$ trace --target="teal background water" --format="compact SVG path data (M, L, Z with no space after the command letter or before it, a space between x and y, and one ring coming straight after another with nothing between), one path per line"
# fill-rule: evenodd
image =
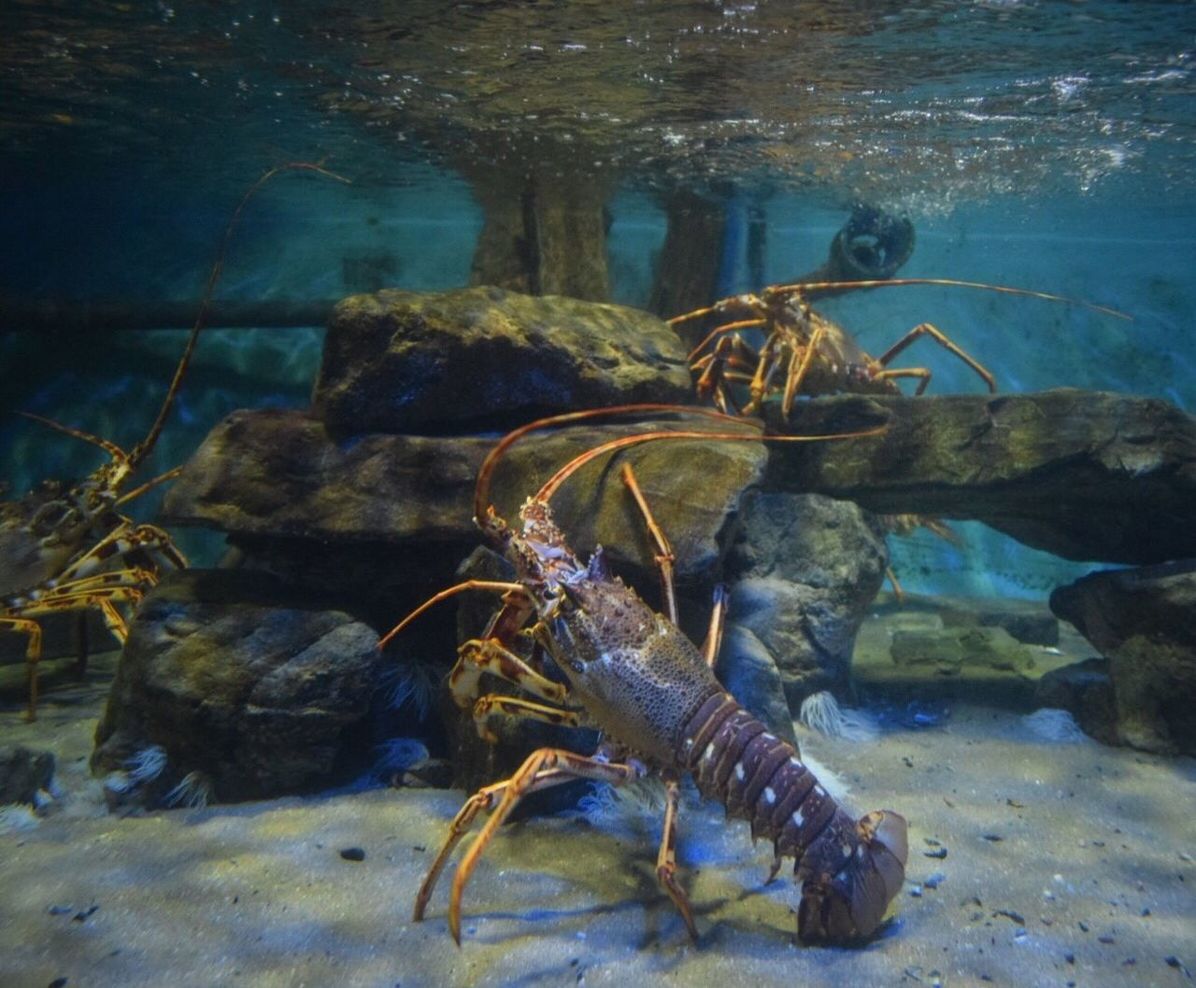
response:
M1132 313L1132 324L1076 308L957 289L895 289L825 301L821 307L876 354L918 322L931 320L992 369L1005 392L1069 386L1160 396L1191 411L1196 405L1196 192L1192 95L1196 21L1190 4L817 4L523 5L365 4L350 10L311 4L234 4L207 8L14 3L1 12L4 112L0 120L0 296L19 299L155 301L198 299L228 218L245 190L266 168L287 160L325 160L352 185L284 174L254 198L230 247L219 299L335 299L353 290L362 260L389 267L388 285L420 291L464 286L483 216L471 177L479 161L503 169L580 167L610 186L608 251L614 301L646 306L665 232L664 198L681 187L757 205L768 221L764 281L785 281L818 265L853 201L863 198L911 216L918 247L902 274L996 282L1078 297ZM42 477L77 475L95 466L95 451L11 414L31 410L131 445L149 424L185 335L178 330L53 337L6 326L0 336L0 475L17 495ZM151 469L165 470L186 458L214 423L235 407L306 404L319 359L321 328L209 330ZM1038 595L1090 568L1028 550L976 524L958 525L967 545L960 551L926 535L892 541L896 567L909 590ZM970 370L923 342L908 357L933 368L935 393L981 389ZM739 252L724 275L735 291L758 288Z

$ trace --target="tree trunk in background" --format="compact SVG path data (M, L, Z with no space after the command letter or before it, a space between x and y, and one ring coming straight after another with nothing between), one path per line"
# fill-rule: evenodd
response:
M665 240L657 266L650 310L665 318L710 304L714 299L721 258L723 236L726 223L726 210L724 205L683 190L672 194L666 205L668 227Z
M483 171L474 166L466 170L485 217L472 262L471 284L491 285L535 295L564 295L591 301L609 301L610 289L606 244L608 217L605 208L607 182L599 175L515 175L500 169Z

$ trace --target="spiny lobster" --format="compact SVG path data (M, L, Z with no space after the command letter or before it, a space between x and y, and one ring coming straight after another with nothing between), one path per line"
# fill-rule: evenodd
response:
M898 378L917 378L916 394L923 394L931 379L931 371L926 367L892 368L889 363L920 337L929 337L967 364L983 381L991 393L996 391L995 376L930 322L919 323L878 358L866 353L844 328L813 309L808 298L814 294L897 286L934 285L974 288L1077 305L1122 319L1132 318L1114 309L1045 292L952 279L908 278L900 279L811 282L768 286L758 293L733 296L666 320L674 327L709 314L720 316L740 310L745 317L716 326L690 352L691 370L698 375L696 390L702 399L712 398L720 410L756 414L767 396L780 391L782 414L787 420L798 393L814 395L842 392L873 394L899 394ZM758 352L740 334L748 329L762 329L767 336ZM748 400L739 408L730 386L747 384ZM784 385L775 383L783 371Z
M97 435L26 412L21 414L55 430L97 446L108 454L109 460L75 485L48 480L17 501L0 502L0 628L28 635L25 657L29 684L27 719L36 718L38 694L38 666L42 652L42 630L37 618L56 612L98 607L112 635L122 644L127 636L127 622L117 605L135 607L160 579L163 564L181 569L188 563L165 530L150 524L139 524L118 509L150 489L177 476L180 468L173 469L124 494L121 488L148 457L161 434L188 367L221 273L228 243L246 204L261 187L281 171L302 170L346 181L317 164L294 162L271 168L248 189L229 220L198 313L164 399L148 434L129 451Z
M470 580L440 592L407 616L380 641L381 648L430 606L466 589L501 591L503 603L481 638L464 642L449 681L459 707L470 706L480 733L487 738L492 717L522 716L562 725L597 727L605 739L591 757L547 747L532 753L511 778L482 788L463 805L417 894L413 919L422 920L436 883L454 849L482 810L492 813L454 874L448 928L459 945L462 892L481 854L523 796L578 778L620 785L654 772L664 780L666 796L664 831L657 858L657 876L696 941L697 931L686 894L677 880L674 848L681 779L691 773L702 795L722 801L729 816L749 819L753 836L774 842L773 878L785 857L796 858L796 878L803 883L797 930L802 940L848 942L873 935L902 884L908 852L905 819L888 809L852 819L803 764L795 747L774 735L727 692L713 674L727 598L720 587L706 643L700 652L678 628L669 578L672 550L649 510L629 465L622 472L655 542L665 578L668 616L655 612L609 570L600 549L585 563L570 549L548 506L553 493L577 468L599 456L640 443L664 439L814 441L877 434L885 427L821 437L744 435L744 422L707 409L644 405L570 413L533 422L505 436L478 472L474 517L486 538L516 569L513 582ZM613 413L666 411L703 415L741 427L739 432L659 431L620 437L589 450L562 467L521 509L522 530L512 529L488 502L489 480L500 458L513 442L535 429ZM482 672L514 683L537 699L492 695L475 699ZM552 678L542 659L546 651L564 682ZM530 660L515 651L529 639L533 644Z
M897 379L917 378L916 395L922 395L931 381L931 371L926 367L892 368L889 363L920 337L928 336L964 362L982 379L991 393L997 390L994 375L930 322L919 323L878 358L867 353L843 327L811 308L809 295L883 287L929 285L972 288L1077 305L1122 319L1133 318L1115 309L1046 292L953 279L909 278L844 281L814 281L768 286L759 293L733 296L666 320L674 327L708 315L722 316L740 309L746 317L717 325L693 349L688 356L698 397L712 400L721 411L749 415L758 413L765 399L780 391L782 419L788 421L797 394L817 395L841 392L872 394L900 394ZM888 516L891 530L902 535L921 525L958 547L962 541L942 520L920 515ZM742 330L763 329L766 337L758 353L743 339ZM885 570L899 602L903 591L892 568ZM747 386L747 401L740 406L731 388ZM784 385L775 383L783 368Z

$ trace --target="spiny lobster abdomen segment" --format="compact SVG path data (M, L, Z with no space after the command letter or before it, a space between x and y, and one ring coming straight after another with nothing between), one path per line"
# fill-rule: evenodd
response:
M795 857L799 864L834 821L835 838L843 828L852 839L836 839L830 847L815 849L817 859L837 871L854 850L854 824L801 761L791 745L767 731L766 727L725 692L708 699L686 725L682 749L686 754L686 763L703 795L723 803L729 815L749 819L753 835L773 839L777 855Z
M906 821L891 811L877 811L854 822L817 781L790 744L773 735L727 693L721 691L705 700L685 723L677 746L679 765L694 774L700 792L723 803L730 815L749 819L753 835L773 840L776 865L785 856L796 858L796 877L803 885L797 932L802 939L846 943L873 934L902 885L908 853Z

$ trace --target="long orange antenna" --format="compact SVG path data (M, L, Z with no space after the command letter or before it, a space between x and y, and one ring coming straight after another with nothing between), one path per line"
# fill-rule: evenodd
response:
M888 427L887 423L868 429L821 435L746 435L742 432L732 433L719 433L696 430L682 431L660 430L613 439L579 455L559 469L544 485L536 495L535 500L547 502L570 476L583 466L602 455L651 441L674 440L703 440L727 442L811 442L845 440L879 435L887 431ZM738 423L746 424L752 421L739 418Z
M812 282L776 286L771 290L775 293L790 291L813 293L843 289L861 289L885 287L922 286L939 286L971 288L1051 301L1082 307L1123 320L1133 321L1133 316L1116 309L1083 300L1040 291L963 280L939 278L903 278L894 279Z
M502 591L509 593L526 593L526 588L521 584L512 582L494 581L471 579L455 585L437 593L404 618L379 640L377 647L380 651L398 634L419 616L438 603L461 592L472 590Z
M540 429L599 417L624 415L630 413L671 414L692 414L728 423L744 424L744 419L699 406L690 406L662 403L641 403L621 405L563 413L542 418L519 427L505 435L487 456L479 470L475 491L474 518L480 522L484 518L490 505L489 494L492 476L501 458L512 445L527 434Z
M312 172L349 185L351 181L326 169L319 163L289 162L269 169L248 189L234 211L226 227L218 253L208 278L201 304L184 350L157 416L145 438L134 447L128 458L128 469L133 469L149 454L162 431L187 369L200 332L206 321L215 290L222 274L225 257L229 243L247 204L260 189L275 176L284 171L303 171Z

